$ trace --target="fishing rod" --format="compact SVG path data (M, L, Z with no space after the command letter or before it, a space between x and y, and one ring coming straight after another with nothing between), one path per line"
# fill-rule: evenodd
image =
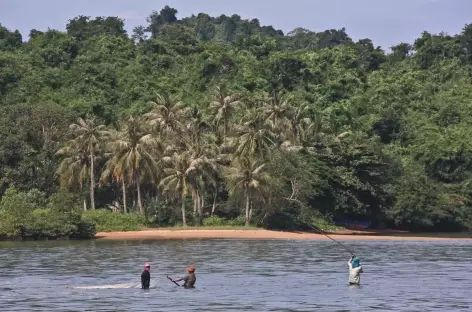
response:
M168 279L178 286L180 286L178 283L168 276L167 275L167 279Z
M319 229L317 229L313 227L308 224L306 224L308 227L314 230L319 232L327 237L341 246L353 256L354 256L354 254L351 250L341 243L336 240L332 238L326 233L323 231Z

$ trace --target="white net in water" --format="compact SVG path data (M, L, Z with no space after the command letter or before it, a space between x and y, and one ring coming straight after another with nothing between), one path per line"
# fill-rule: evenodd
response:
M110 284L106 285L84 286L75 286L69 287L67 288L80 289L117 289L136 288L141 288L141 284L138 282L134 282L132 283ZM149 288L155 288L156 284L157 283L151 283Z

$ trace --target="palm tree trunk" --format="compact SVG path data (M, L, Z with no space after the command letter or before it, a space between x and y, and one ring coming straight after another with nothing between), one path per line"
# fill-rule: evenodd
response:
M216 207L217 193L217 189L215 189L214 197L213 199L213 203L212 207L211 216L214 216L214 214Z
M181 208L182 216L183 226L186 227L187 225L186 220L185 203L185 198L182 198L182 204Z
M192 192L193 206L193 217L195 218L197 214L197 211L198 199L195 193L196 192Z
M197 193L197 201L198 215L198 219L197 221L199 226L203 225L202 224L203 216L203 200L201 200L198 191Z
M93 151L93 150L92 148L90 155L90 165L91 163L90 170L90 196L91 206L92 210L95 210L94 191L95 187L94 166Z
M144 212L141 197L140 180L140 174L138 170L135 171L136 182L138 205L141 214L144 214Z
M250 202L249 217L249 224L251 223L253 214L253 206L252 202Z
M132 191L132 211L135 211L136 209L136 192L134 191Z
M245 222L245 226L249 226L250 224L249 210L250 204L250 199L247 189L246 191L246 213Z
M125 181L123 176L122 178L122 189L123 199L124 213L127 213L127 209L126 196L126 186Z
M227 122L226 117L224 117L223 124L224 129L223 130L223 141L224 143L226 139L227 129Z

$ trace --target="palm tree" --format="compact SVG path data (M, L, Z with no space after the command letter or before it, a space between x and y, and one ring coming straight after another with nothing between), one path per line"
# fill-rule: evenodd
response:
M111 177L113 182L121 183L124 212L127 213L126 187L127 181L126 177L130 175L127 171L127 169L124 162L120 162L120 155L119 151L114 151L113 146L116 141L120 139L120 132L114 131L112 136L110 136L109 141L107 145L109 151L107 155L109 159L108 160L105 165L105 168L101 175L100 182L104 183Z
M90 178L90 158L87 150L82 148L77 141L72 140L67 142L65 146L57 151L55 155L66 156L61 162L56 172L60 177L60 186L73 186L78 185L81 191L83 190L83 186ZM87 210L86 198L84 198L84 210Z
M182 123L183 119L187 113L187 110L183 102L179 101L175 96L170 95L166 95L156 94L156 100L150 103L154 106L150 113L145 114L145 116L149 121L151 125L157 127L161 131L168 135L175 133L181 133L184 127Z
M86 119L78 118L76 123L70 124L70 134L74 138L67 142L66 141L66 146L58 151L58 154L69 154L74 151L88 154L89 160L87 164L89 166L90 176L90 196L91 208L95 210L95 200L94 196L95 184L95 162L96 154L101 148L103 137L109 134L104 125L95 123L94 118Z
M255 160L248 157L242 157L234 160L230 167L226 168L225 176L229 189L228 189L231 196L239 197L243 197L245 201L245 210L246 216L245 225L249 227L252 217L252 208L250 208L252 198L264 198L264 191L269 187L271 178L268 172L265 171L265 164L260 161Z
M216 149L216 138L211 126L203 117L202 111L195 107L188 109L188 120L185 124L185 129L186 131L182 137L182 138L186 145L185 150L189 146L193 147L195 152L199 153L201 149L205 144L207 149L210 145Z
M228 131L228 123L230 119L238 109L244 107L244 103L239 100L239 95L235 94L229 94L229 93L225 85L217 86L213 94L213 99L210 104L210 111L215 117L217 124L217 128L219 128L221 122L222 123L223 129L223 139L225 139Z
M289 95L285 95L281 93L274 92L272 95L268 96L266 94L266 98L263 104L259 109L261 116L270 126L273 131L282 132L286 129L290 127L290 120L289 120L293 107L291 103L292 97Z
M261 117L261 116L254 111L250 115L250 120L245 122L240 125L234 125L234 132L229 141L230 146L234 149L233 157L250 156L257 154L262 158L269 150L277 145L276 136Z
M287 131L290 131L289 136L292 142L297 142L300 137L300 131L301 133L300 127L304 127L312 123L311 118L307 117L309 106L307 105L303 105L301 106L292 108L290 114L289 118L290 124L290 129Z
M216 176L218 172L218 166L211 147L207 149L202 149L199 154L195 152L190 153L189 163L186 172L187 177L195 196L195 201L198 214L198 222L201 226L203 218L203 209L204 195L209 187L214 189L216 186Z
M191 187L186 172L190 162L188 153L184 152L179 154L175 151L172 157L167 156L162 159L164 166L163 172L164 176L159 183L159 187L163 189L163 194L170 194L171 197L180 198L181 202L181 209L183 226L187 227L186 218L185 200L188 194L191 193Z
M156 175L159 170L158 166L158 162L154 156L159 149L160 142L153 137L147 123L145 123L143 118L130 116L124 123L123 129L120 133L116 140L109 143L109 147L114 153L116 158L113 162L115 176L123 176L123 182L126 176L135 184L138 198L138 205L140 212L144 214L141 192L141 180L145 178L152 183L156 183Z

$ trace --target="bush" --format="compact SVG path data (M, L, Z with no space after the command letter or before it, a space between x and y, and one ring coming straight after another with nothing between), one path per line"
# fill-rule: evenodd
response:
M332 220L329 216L324 216L319 213L315 213L315 214L311 219L310 225L314 227L323 231L328 231L339 230L344 229L344 228L340 226L336 226Z
M58 238L63 237L80 239L83 238L93 238L95 234L95 230L92 224L82 221L79 214L63 209L56 209L52 208L44 209L38 207L46 205L44 194L36 190L32 190L28 192L16 192L16 189L11 188L7 190L0 203L0 236L8 238L34 239L49 238Z
M74 232L71 236L72 239L93 239L97 231L95 225L91 223L81 220L80 221L77 225L77 230L75 234Z
M1 199L0 206L0 236L14 237L21 236L22 230L27 224L31 222L31 213L37 207L29 199L26 193L19 193L13 188L9 188Z
M75 239L92 238L95 236L95 228L93 224L82 221L80 215L73 213L58 212L50 209L38 209L32 212L32 216L31 223L27 225L24 230L23 237L44 238L70 237Z
M75 218L70 214L54 212L50 209L38 209L33 211L31 220L24 230L23 237L33 237L37 238L44 237L64 237L76 232L78 229L77 224L80 220L80 218Z
M230 225L228 221L224 218L223 218L216 216L211 216L203 220L203 225L206 226L215 226L213 227L222 226L226 226Z
M300 223L298 222L297 217L292 214L285 212L276 212L267 217L263 225L263 227L267 229L278 230L294 230L300 227Z
M234 226L244 226L245 224L245 217L243 216L239 216L234 219L232 219L228 221L229 225Z
M83 212L82 216L82 220L86 222L90 223L94 225L96 230L100 232L123 231L134 231L139 230L146 225L146 221L144 216L140 214L134 213L124 213L112 212L108 210L100 209L99 210Z

